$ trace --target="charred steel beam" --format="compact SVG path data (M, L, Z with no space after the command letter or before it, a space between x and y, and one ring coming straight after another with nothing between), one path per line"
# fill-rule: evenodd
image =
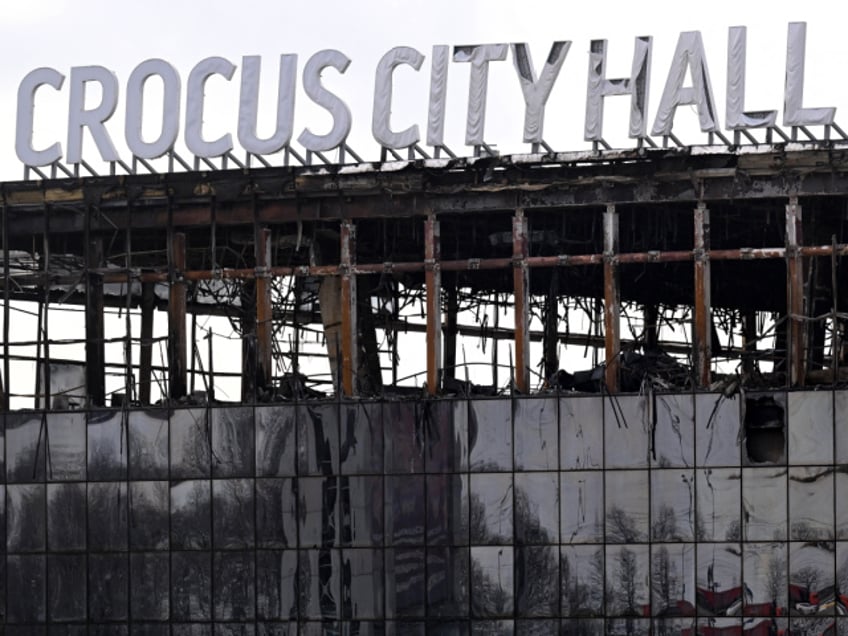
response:
M424 224L425 258L426 323L427 371L427 391L432 395L436 395L440 389L442 348L441 339L441 310L440 229L439 222L434 215L429 215Z
M88 272L86 280L86 374L87 392L90 404L96 406L105 406L105 360L103 278L97 271L102 265L103 253L103 245L101 237L91 237L87 244L87 258Z
M529 328L530 289L529 280L529 269L527 265L527 259L529 255L528 222L523 209L519 208L515 211L513 219L513 279L514 301L515 339L515 365L514 376L516 389L522 393L528 393L530 389L530 351L528 334Z
M169 343L168 350L169 372L169 398L178 399L186 395L187 387L187 349L186 316L187 286L183 275L186 265L186 245L185 234L177 232L171 234L169 255L170 259L169 276L170 280L168 309L169 317Z
M444 376L453 379L456 377L456 352L458 311L459 311L457 283L455 274L449 274L447 278L448 282L446 292L446 301L447 305L446 312L446 321L444 331L444 343L443 370Z
M142 405L150 404L151 394L152 350L152 346L154 323L155 293L155 282L142 282L142 289L140 340L140 349L139 362L140 366L139 383L139 400Z
M786 207L786 254L787 276L787 312L789 319L788 344L789 364L789 381L791 386L798 386L804 384L805 370L806 330L804 292L804 262L798 248L802 241L802 212L797 196L791 196Z
M355 374L358 367L358 341L357 334L356 275L352 268L355 263L356 246L355 239L355 225L349 221L342 221L341 226L340 237L341 245L339 270L341 270L341 368L342 390L345 396L353 396L356 390L355 381Z
M256 389L266 389L272 385L272 335L273 331L271 293L271 278L269 270L271 263L271 230L263 227L258 233L258 239L255 243L256 273L256 330L257 346Z
M614 205L608 205L604 214L603 222L604 234L604 258L603 262L604 278L604 299L605 369L605 381L609 392L617 392L619 384L620 355L620 293L617 254L619 246L619 217Z
M708 252L710 244L710 228L709 211L703 203L699 202L694 211L694 301L693 324L693 353L696 385L701 388L709 387L711 380L710 368L712 355L711 350L711 289L710 266Z

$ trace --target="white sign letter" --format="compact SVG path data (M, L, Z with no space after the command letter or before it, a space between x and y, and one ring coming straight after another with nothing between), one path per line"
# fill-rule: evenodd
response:
M68 133L67 154L66 160L70 163L79 163L82 159L82 149L83 129L88 128L104 161L117 161L119 157L104 124L112 115L116 109L118 98L118 81L114 73L101 66L72 67L70 78L69 123ZM101 84L102 96L100 104L91 110L85 110L85 100L86 84L92 80Z
M34 128L34 109L35 93L40 86L47 85L57 90L61 89L65 76L51 68L39 68L28 73L19 84L17 99L16 132L15 150L18 157L25 165L35 167L48 165L61 159L62 155L61 143L57 142L42 151L35 150L32 146L32 140Z
M571 45L571 41L558 41L553 43L540 76L537 81L529 49L526 43L512 43L514 65L517 72L525 103L525 113L523 133L523 142L534 143L542 142L545 110L545 105Z
M465 141L466 145L480 145L484 143L484 135L488 80L488 67L490 61L501 61L506 59L508 48L508 44L493 44L489 45L454 46L454 62L471 62L471 67Z
M449 47L444 45L433 46L428 114L427 145L437 147L444 145L444 124L446 108L447 81L449 62Z
M241 145L246 151L258 155L265 155L277 152L289 144L293 131L294 108L296 91L296 78L297 56L292 54L280 55L276 126L274 134L270 138L260 139L257 134L258 107L261 60L260 56L246 56L242 58L242 69L238 131L238 138Z
M390 125L393 84L392 75L396 66L403 64L408 64L418 71L424 60L424 56L414 48L401 46L393 48L384 55L378 64L376 71L372 120L372 132L375 139L381 146L394 149L406 148L420 141L419 129L416 124L400 132L393 132Z
M235 70L235 66L229 61L220 57L210 57L199 62L192 70L188 78L185 140L187 147L195 156L208 158L221 156L232 150L232 136L228 133L213 141L207 141L203 139L202 132L204 108L205 83L210 76L217 74L222 75L226 80L230 80Z
M173 148L179 132L179 125L181 82L178 73L172 65L162 59L149 59L138 65L130 75L127 85L127 99L125 129L125 137L128 147L134 156L144 159L154 159L163 155ZM163 83L162 125L159 137L153 141L147 143L142 137L142 127L144 107L144 87L147 80L154 76L159 76Z
M308 60L303 73L303 86L306 93L314 102L328 111L333 119L333 126L327 135L316 135L306 128L301 132L297 141L308 150L320 152L330 150L339 146L344 143L350 131L352 122L351 112L346 104L340 98L323 87L321 83L321 73L324 68L331 67L344 74L350 63L350 59L339 51L330 49L317 52Z
M710 80L701 35L699 31L681 32L652 131L652 135L668 135L672 132L674 116L678 105L695 105L699 115L700 128L704 132L716 132L719 128ZM683 83L685 79L687 68L691 71L693 87L684 87Z
M624 95L631 95L631 107L629 129L629 138L645 138L647 130L647 109L652 43L650 35L635 38L633 61L630 78L624 78L608 80L605 73L607 40L592 40L590 46L590 51L584 139L588 141L599 141L603 139L603 123L604 101L605 96Z
M828 125L833 123L836 109L832 107L824 108L802 108L804 81L806 26L805 22L794 22L789 24L788 31L785 96L783 123L786 126Z
M776 110L744 112L746 69L746 27L730 27L728 37L728 63L727 78L726 129L731 130L773 126L777 115Z

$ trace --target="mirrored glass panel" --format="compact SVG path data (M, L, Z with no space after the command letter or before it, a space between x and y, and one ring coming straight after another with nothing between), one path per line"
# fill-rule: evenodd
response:
M787 472L785 468L745 468L743 472L743 526L745 540L766 541L783 540L787 538Z
M427 607L428 615L432 617L451 618L463 618L469 616L469 577L470 553L468 548L456 547L432 547L427 550Z
M109 551L126 550L128 546L128 484L124 482L98 482L88 484L88 545L90 551Z
M384 557L386 569L385 574L386 614L387 618L410 618L423 616L425 612L426 591L425 564L425 552L423 548L411 547L385 549Z
M470 506L468 482L469 478L468 474L438 474L426 476L427 498L427 541L429 545L469 545L469 524Z
M660 544L656 543L651 546L651 557L650 580L652 599L652 615L658 617L694 616L696 602L695 569L695 544Z
M46 450L48 479L55 481L82 480L86 478L86 413L78 413L50 413L46 414L48 438L42 441L47 444ZM112 461L117 469L114 473L116 478L122 477L121 465L125 466L125 454L127 449L124 436L124 447L118 449ZM90 479L97 479L97 471L88 474ZM120 429L118 429L118 439L120 443ZM122 462L120 452L125 453Z
M835 517L836 536L840 539L848 539L848 473L839 470L834 473L836 494Z
M604 536L604 475L601 471L561 472L561 534L563 543L602 543Z
M48 549L52 551L81 551L86 549L86 518L87 510L86 483L70 483L66 484L47 484L47 541ZM9 485L10 506L12 497L16 487Z
M258 476L287 476L296 474L295 458L296 442L296 407L292 405L276 405L272 406L257 406L255 410L256 442L256 470Z
M789 472L789 495L790 539L807 541L834 540L834 480L832 467L790 467Z
M426 443L425 436L426 425L424 407L414 402L390 402L384 404L383 409L385 441L385 467L387 473L399 473L403 474L424 472L424 463Z
M279 551L263 550L256 553L256 608L257 618L261 620L287 620L297 615L297 572L298 554L296 550Z
M516 548L514 552L515 564L515 593L516 615L523 617L557 617L560 604L559 591L559 546L525 546Z
M739 543L699 543L697 547L696 603L698 613L702 615L723 616L738 614L743 602L744 592L741 575L741 551Z
M470 540L472 544L511 544L513 540L513 474L470 474Z
M747 592L744 612L745 616L784 616L788 614L787 595L788 589L788 564L787 543L758 543L750 542L743 544L743 555L744 579Z
M694 442L695 438L694 421L694 401L692 394L666 394L656 396L654 408L655 412L655 427L653 435L653 446L651 450L651 460L652 466L661 467L690 467L694 465Z
M255 571L254 552L214 552L213 557L214 582L213 587L213 615L216 620L224 621L241 620L252 620L255 615L255 600L254 595Z
M789 416L788 421L789 435L788 444L789 464L815 464L832 463L834 458L833 447L834 434L833 423L833 393L829 391L794 391L787 394Z
M742 537L741 516L741 469L702 468L696 472L697 485L696 490L696 537L701 540L710 541L739 541Z
M795 613L803 615L832 616L836 610L834 589L835 571L835 543L831 542L805 543L793 542L789 544L789 594L790 614Z
M348 594L343 594L342 615L343 619L375 619L384 617L384 604L383 575L384 567L382 550L368 549L344 549L341 554L342 568L345 573L342 584Z
M669 468L651 470L651 537L653 541L689 541L694 539L696 527L695 502L695 473L691 470Z
M129 606L128 591L129 565L128 554L89 554L88 562L89 619L96 622L125 621L128 616Z
M25 413L7 413L6 418L6 428L5 435L7 459L6 466L7 470L6 477L8 482L24 482L43 481L45 477L45 450L44 437L46 430L46 415Z
M632 545L606 546L606 562L607 590L605 611L608 616L641 616L650 615L649 580L650 576L649 557L649 546L645 544Z
M514 478L515 490L514 499L515 521L515 540L517 544L544 544L559 543L559 474L555 472L541 472L537 473L516 473Z
M424 545L426 508L425 497L425 475L390 475L385 477L385 524L387 545Z
M212 448L212 475L218 477L241 477L254 476L254 430L253 407L231 407L225 408L217 407L210 409Z
M135 410L129 412L129 467L131 479L167 479L169 474L168 456L169 448L169 419L168 412L163 409L152 409L147 411Z
M604 451L606 468L644 468L648 467L651 436L653 427L651 398L647 396L621 395L617 396L607 396L603 403L604 413Z
M23 485L10 485L6 486L7 506L7 551L12 552L25 552L44 551L46 542L45 495L45 486L41 484L27 484Z
M560 443L560 461L562 470L579 469L599 469L603 467L603 437L604 433L603 416L603 402L596 397L574 398L560 398L559 413L561 434Z
M514 610L514 565L513 548L506 546L471 547L471 614L476 617L487 617L510 616Z
M605 478L606 541L610 543L632 543L648 540L649 496L649 471L633 471L606 471Z
M577 546L563 546L560 550L560 592L562 596L562 615L576 617L603 616L604 608L605 570L604 545L579 545Z
M210 552L176 552L172 552L171 574L171 618L177 621L193 621L212 620L212 560Z
M312 548L338 545L338 477L309 477L297 479L298 499L297 497L298 533L299 546Z
M382 545L384 534L383 516L384 512L383 498L384 488L384 478L380 476L340 476L339 481L341 536L341 542L343 546L364 547Z
M134 620L147 620L156 621L167 620L170 614L170 561L168 553L162 552L141 552L130 554L130 582L132 591L130 598L131 614Z
M294 478L269 478L255 480L256 494L256 539L258 547L265 548L277 548L296 547L297 539L297 529L296 525L297 513L295 482Z
M739 466L741 461L741 444L740 398L736 395L728 397L720 393L697 393L695 397L697 466L710 467L730 467Z
M85 555L50 555L48 559L47 594L50 620L55 622L76 621L84 621L87 616L87 564Z
M342 474L383 474L383 409L381 404L377 403L342 404L340 458Z
M558 444L558 423L557 400L553 398L516 399L513 416L516 424L514 428L515 458L515 469L527 471L544 470L557 470L559 461Z
M169 526L170 522L169 505L170 490L168 481L144 481L142 482L130 482L129 489L129 498L130 548L134 550L166 550L169 546Z
M87 430L88 438L87 446L88 476L90 480L104 481L109 480L126 479L128 459L128 414L124 411L96 411L89 414ZM68 422L63 422L62 427L66 426Z
M202 550L211 548L211 486L209 481L203 480L188 480L180 482L172 482L170 490L171 506L171 544L174 549Z
M298 443L298 475L333 475L338 473L339 445L339 419L338 404L319 404L299 405L297 409Z
M254 480L248 479L227 479L225 480L213 480L212 485L213 506L214 511L213 520L213 547L217 549L246 549L254 546Z
M211 442L206 409L177 409L172 412L170 420L170 427L171 477L175 479L185 479L210 477Z
M512 401L503 399L477 400L471 402L470 407L468 427L471 471L489 471L512 470L513 463Z
M468 437L467 433L468 413L467 401L462 400L443 400L436 402L428 403L427 436L425 459L425 468L428 473L440 473L467 470L468 464Z

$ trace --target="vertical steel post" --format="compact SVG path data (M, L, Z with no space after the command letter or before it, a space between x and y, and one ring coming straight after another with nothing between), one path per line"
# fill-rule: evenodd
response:
M515 387L521 393L528 393L530 386L529 315L529 271L526 260L529 254L527 219L522 208L518 208L513 218L513 272L514 294L515 346L515 367L514 371ZM492 346L497 346L496 339Z
M441 323L441 301L440 242L440 225L434 214L430 214L425 221L425 275L426 301L426 335L427 357L427 390L430 395L436 395L440 387L442 362Z
M709 255L710 243L710 228L709 211L703 202L698 202L694 212L694 302L693 331L693 352L696 387L707 388L711 382L711 360L712 356L711 341L711 284Z
M154 324L155 292L155 282L142 282L140 346L139 362L140 366L139 379L139 400L142 405L150 404L151 396L152 352L152 344Z
M617 392L619 388L620 352L620 293L617 254L619 250L619 217L614 205L607 205L603 218L604 238L604 315L605 359L606 363L605 374L605 381L607 389L611 392Z
M341 276L341 366L342 390L345 397L354 395L356 388L355 377L358 367L357 360L358 354L356 291L356 279L353 269L355 262L355 226L349 221L342 221L340 234L341 246L340 270Z
M788 354L789 382L791 386L803 385L805 380L806 342L804 288L804 264L798 248L802 243L802 211L797 196L791 196L786 207L786 254L787 276L787 312L789 321L788 336Z
M105 406L105 369L104 302L102 277L93 271L101 266L103 255L103 248L102 239L89 237L87 258L86 323L86 379L89 404L96 406Z
M171 237L170 260L169 303L168 307L169 321L169 346L168 350L169 370L169 398L176 399L186 396L187 382L187 345L186 322L187 300L187 286L183 278L183 273L186 268L186 242L184 233L173 233Z
M271 281L269 271L271 264L271 230L267 228L261 228L255 243L256 277L255 293L256 297L257 372L256 385L257 390L270 388L272 384L272 328Z

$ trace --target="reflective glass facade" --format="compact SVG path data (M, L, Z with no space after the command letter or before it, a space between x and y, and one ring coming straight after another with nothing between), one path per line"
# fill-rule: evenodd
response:
M735 395L675 394L418 401L333 402L134 411L18 412L5 415L2 515L5 532L1 603L6 634L448 634L684 634L689 635L848 634L848 412L848 391L824 391Z

